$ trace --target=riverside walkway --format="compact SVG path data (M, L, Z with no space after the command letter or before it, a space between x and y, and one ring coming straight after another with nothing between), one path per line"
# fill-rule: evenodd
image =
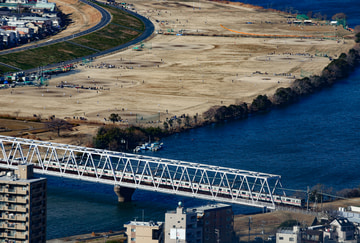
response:
M0 168L7 169L15 169L19 164L33 163L35 173L67 178L114 185L118 196L123 199L122 201L131 200L131 196L135 189L145 190L221 202L272 209L276 209L276 199L284 194L281 183L281 177L277 175L196 163L112 151L57 143L12 137L0 136Z

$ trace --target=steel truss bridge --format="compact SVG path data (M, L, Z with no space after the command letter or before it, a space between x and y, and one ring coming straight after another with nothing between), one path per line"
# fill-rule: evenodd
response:
M108 184L127 188L138 189L222 202L258 207L276 208L276 199L285 196L281 183L281 176L270 174L196 163L139 155L85 147L12 137L0 136L0 167L7 169L16 169L18 164L33 163L35 173Z

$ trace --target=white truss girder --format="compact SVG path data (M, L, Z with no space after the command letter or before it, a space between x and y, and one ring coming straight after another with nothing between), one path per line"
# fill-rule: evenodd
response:
M216 166L147 156L69 145L14 137L0 136L0 167L7 168L16 168L18 164L30 163L34 164L34 171L38 173L116 185L123 187L136 188L209 200L260 207L275 208L274 195L285 195L281 183L281 176L272 174Z

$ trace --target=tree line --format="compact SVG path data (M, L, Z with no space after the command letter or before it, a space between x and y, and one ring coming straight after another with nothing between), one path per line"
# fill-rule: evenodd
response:
M204 113L204 118L208 121L215 122L219 122L227 120L246 118L250 115L271 110L272 108L285 106L295 102L304 96L311 94L324 88L329 87L337 81L348 77L360 63L360 32L355 35L356 44L347 54L343 53L336 59L333 60L327 65L319 76L312 76L295 80L290 87L286 88L282 87L276 90L273 96L269 97L266 95L259 95L253 100L251 104L244 103L240 105L220 106L214 106Z
M201 117L197 114L192 117L184 114L178 117L170 118L163 122L162 126L146 128L132 126L124 128L115 125L115 122L121 120L120 116L116 114L111 114L109 118L114 124L101 127L94 138L93 143L94 147L122 151L131 150L141 143L151 140L158 140L165 136L175 133L216 122L221 122L229 120L244 119L252 115L269 111L274 108L288 105L297 101L302 97L316 92L332 85L337 81L345 78L349 76L356 66L359 66L360 60L360 27L358 32L355 36L355 45L347 54L343 53L336 59L332 60L324 69L320 75L307 77L295 80L290 87L284 88L278 88L272 96L263 95L259 95L250 103L233 104L228 106L214 106L204 112Z

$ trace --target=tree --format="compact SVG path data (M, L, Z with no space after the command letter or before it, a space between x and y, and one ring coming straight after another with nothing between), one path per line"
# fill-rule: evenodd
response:
M178 127L180 128L180 127L182 123L182 122L181 118L177 118Z
M250 107L252 111L256 112L259 111L265 111L270 109L272 105L272 103L268 98L266 95L260 95L255 99L254 99Z
M173 125L173 120L171 118L168 122L168 123L170 127L171 129Z
M73 125L66 121L65 120L52 117L51 117L49 122L46 123L46 126L48 129L57 131L58 137L60 136L60 130L72 130Z
M354 32L355 34L359 34L360 32L360 25L358 25L354 27Z
M355 36L355 41L356 43L360 43L360 29L359 31Z
M19 110L18 110L14 112L15 116L18 117L21 111Z
M337 13L332 16L332 20L344 19L348 18L347 17L345 13Z
M284 88L282 87L277 89L273 97L273 100L274 104L279 105L286 105L292 103L295 99L296 95L294 91L290 88Z
M333 188L329 188L325 186L322 184L317 184L310 189L309 196L309 201L316 202L322 202L330 200L332 196L329 196L333 194Z
M190 127L190 119L189 115L186 115L185 118L185 126Z
M163 124L165 130L168 130L169 126L169 125L165 120Z
M338 13L332 16L332 20L336 20L338 23L338 25L342 25L345 29L347 16L343 13Z
M288 219L290 220L283 221L278 228L288 228L299 225L301 224L296 220L294 219Z
M194 123L197 124L198 119L198 115L196 115L198 114L194 115L193 119L194 117Z
M307 18L312 18L313 14L313 12L312 11L308 11L307 16L309 17Z
M121 116L120 118L119 114L111 113L109 117L109 120L113 122L114 123L121 120Z

